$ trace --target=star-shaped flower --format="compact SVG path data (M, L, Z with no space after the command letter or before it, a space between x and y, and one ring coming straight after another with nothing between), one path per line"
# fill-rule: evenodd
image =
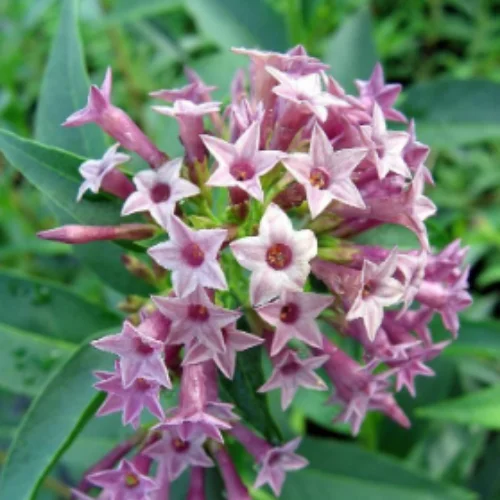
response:
M260 129L260 124L256 121L239 137L235 144L231 144L215 137L206 135L200 136L205 145L218 162L218 167L205 184L212 186L227 187L237 186L262 203L264 196L259 178L273 168L283 155L280 151L259 151Z
M170 102L174 102L180 99L190 101L196 104L202 103L206 94L216 90L216 86L208 86L201 82L192 82L178 89L165 89L152 92L148 95Z
M137 190L131 194L125 202L122 209L122 215L127 215L139 212L149 211L153 217L159 224L163 223L164 219L174 212L176 203L185 198L194 196L200 193L199 188L190 182L180 177L180 171L182 167L182 158L177 158L166 163L156 170L145 170L140 172L134 176L133 181L136 186Z
M281 404L283 411L290 405L299 387L303 387L315 390L327 390L327 386L321 378L313 372L328 360L328 356L324 355L301 359L294 350L288 349L279 354L273 361L274 369L270 377L263 386L258 389L258 392L266 392L275 389L281 389Z
M164 315L172 320L171 331L167 339L167 344L190 344L194 340L201 342L210 349L217 352L224 352L226 348L223 335L221 329L237 320L242 314L238 311L233 311L216 306L209 298L205 290L201 287L197 287L194 291L182 298L152 297L153 301Z
M166 472L171 482L179 477L185 469L192 466L205 467L211 467L214 465L212 461L203 449L203 445L206 439L205 435L199 434L188 440L181 439L175 429L173 428L164 431L162 439L147 447L144 451L145 454L155 459L159 462L159 466L166 468Z
M93 484L104 489L107 500L153 500L153 493L158 487L154 480L145 475L140 473L134 465L129 460L122 460L116 470L106 470L97 472L89 475L88 480Z
M222 328L222 333L226 348L224 352L213 351L204 344L200 342L196 342L191 345L184 357L183 364L186 365L199 363L211 359L216 363L218 367L227 378L232 379L234 375L237 353L261 344L263 339L237 329L235 323Z
M351 179L352 173L366 155L367 150L362 148L343 149L335 152L328 138L322 128L316 123L313 130L309 154L297 153L289 155L282 160L287 169L305 188L310 211L313 218L317 217L334 199L352 206L365 209L365 204L357 188Z
M260 469L254 485L255 488L259 488L265 484L269 484L275 495L279 496L285 480L286 471L294 471L302 469L308 465L308 460L294 453L300 444L301 438L297 438L282 446L269 449L262 459Z
M313 347L321 348L322 344L322 335L315 321L316 317L327 307L333 302L333 298L330 296L314 293L297 292L286 290L282 292L279 299L256 309L258 314L268 323L276 328L273 337L271 349L271 355L273 356L283 349L287 342L294 337Z
M289 218L277 205L271 204L267 209L262 218L259 227L259 236L243 238L232 242L230 246L233 253L239 264L252 272L250 282L250 296L253 305L259 305L279 295L285 289L301 291L310 271L309 261L317 255L317 242L314 233L309 230L295 231Z
M396 269L397 263L397 251L393 250L385 260L379 265L365 259L363 264L359 286L359 290L353 304L347 314L346 318L349 322L360 317L365 326L369 339L373 340L382 322L385 307L396 304L402 300L404 292L404 286L396 279L392 277Z
M375 165L379 178L382 179L386 177L390 171L406 177L411 177L411 173L403 157L403 152L405 147L408 142L408 134L405 132L388 131L381 108L375 103L373 107L373 113L371 125L362 125L360 128L363 140L369 149L367 158Z
M397 98L400 93L402 88L402 84L385 84L383 69L381 64L377 63L368 81L358 80L354 80L360 95L360 100L366 107L371 114L373 106L376 102L380 107L385 117L388 119L400 122L408 121L404 115L392 107Z
M110 101L111 97L112 75L111 68L107 68L104 80L100 88L95 85L91 86L88 97L86 107L75 112L68 117L62 125L66 127L74 127L93 122L99 121L100 115L111 105Z
M318 73L309 74L305 76L294 77L277 69L270 66L266 66L266 70L280 83L273 88L273 92L280 97L296 104L303 112L314 114L322 123L326 120L328 112L326 107L331 106L345 107L349 105L345 101L322 90L321 77Z
M140 416L144 408L146 408L161 421L164 417L164 413L159 398L160 387L157 382L143 378L138 378L128 387L124 387L118 364L116 372L96 372L95 375L101 380L93 386L97 389L107 393L107 398L99 409L97 415L102 416L117 412L122 412L122 419L123 425L131 424L134 429L137 429L140 423Z
M227 230L223 229L201 230L192 230L177 217L172 215L166 219L166 228L170 237L169 241L155 245L148 250L148 254L161 266L172 271L171 277L175 293L180 297L184 297L192 292L198 286L221 290L227 290L226 279L217 258L218 253L227 235Z
M107 150L101 159L90 159L81 164L79 171L83 178L85 179L78 190L77 201L80 201L86 191L89 190L94 193L98 193L105 178L107 176L114 171L117 166L130 160L130 156L116 151L121 144L116 143Z
M121 334L106 336L92 342L93 346L100 350L110 352L120 357L120 362L122 381L125 388L130 387L137 379L142 378L150 379L167 388L171 388L171 384L166 366L163 357L164 343L142 334L140 331L129 322L125 321Z
M181 123L184 117L203 117L203 116L214 112L218 112L221 104L220 102L211 102L195 103L189 100L181 99L177 99L174 103L172 107L166 106L154 106L151 108L161 114L177 118Z

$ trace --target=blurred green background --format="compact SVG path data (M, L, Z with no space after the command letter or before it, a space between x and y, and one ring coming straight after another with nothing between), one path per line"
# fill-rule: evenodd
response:
M411 432L398 429L375 414L368 418L358 439L363 449L391 454L405 462L407 466L435 478L475 491L479 498L500 498L500 323L500 220L500 2L481 0L372 0L82 0L80 12L80 24L90 79L99 84L109 64L114 72L113 102L128 111L154 140L173 157L180 152L175 122L150 111L149 91L183 85L183 66L195 68L209 84L218 85L217 98L227 99L229 81L237 68L246 66L247 60L228 51L233 45L283 50L298 42L332 66L332 74L351 91L353 78L368 78L377 59L383 62L387 81L404 83L405 90L398 105L416 119L418 139L433 147L428 163L437 185L428 192L440 211L429 223L430 241L437 250L457 237L470 247L472 307L464 313L461 337L433 366L438 377L419 381L416 400L399 393L398 400L415 421ZM22 413L69 346L59 342L50 344L42 333L60 322L55 308L43 307L56 282L72 289L76 295L112 310L124 299L122 294L101 282L68 247L35 239L35 232L55 226L53 214L37 190L0 157L0 337L5 345L0 355L0 451L0 463ZM52 38L57 30L60 7L59 0L0 0L0 127L26 137L33 136L36 106ZM119 437L115 420L86 429L87 439L76 443L38 498L52 498L61 482L73 484L94 456L99 457ZM300 394L286 424L294 431L304 430L315 436L331 432L343 440L350 438L329 423L330 410L325 410L314 395ZM67 318L64 328L79 328L78 323L94 320L71 317L71 303L62 302ZM378 242L393 245L395 237L404 243L405 235L387 230L377 235ZM14 285L7 279L13 271L39 280ZM99 327L112 325L115 317L110 311L108 319L99 322Z

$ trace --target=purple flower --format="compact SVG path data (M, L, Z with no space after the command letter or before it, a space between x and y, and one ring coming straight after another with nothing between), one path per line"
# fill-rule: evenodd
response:
M297 153L289 155L282 160L285 166L289 171L305 188L310 211L313 218L317 217L334 199L356 207L365 208L365 204L357 188L351 179L352 173L366 155L367 150L362 148L345 149L334 152L333 148L323 129L318 124L314 125L309 154Z
M182 375L179 402L179 406L169 411L168 417L155 427L159 429L174 428L180 438L185 441L190 439L194 436L200 434L220 442L224 441L220 431L230 429L231 425L228 420L238 420L237 416L232 412L232 405L210 401L212 384L216 384L216 372L209 369L207 363L185 366Z
M153 301L161 312L172 321L171 331L167 340L167 344L184 344L188 345L194 340L202 343L212 350L218 352L224 352L226 348L222 332L222 328L232 323L241 316L240 312L222 308L212 303L203 287L197 287L194 291L182 298L153 297Z
M152 479L145 475L140 473L134 465L127 460L123 460L116 470L107 470L94 473L88 477L88 480L95 485L103 488L107 496L105 498L108 500L153 500L152 494L158 487Z
M159 398L160 386L157 382L143 378L138 378L128 387L124 387L118 363L117 372L96 372L95 375L101 380L93 386L97 389L107 393L107 398L98 410L97 415L102 416L117 412L122 412L122 419L123 425L131 424L133 428L137 429L140 422L140 416L144 408L146 408L161 421L164 417L164 413Z
M280 97L295 104L301 111L315 115L320 121L324 122L327 117L327 106L349 106L346 102L322 90L321 77L318 73L309 74L305 76L293 77L270 66L266 66L266 70L280 83L273 88L273 92Z
M290 405L299 387L303 387L315 390L327 390L327 386L321 378L313 372L326 362L329 356L321 356L311 357L304 359L299 358L296 352L290 349L286 349L273 359L273 371L270 377L263 386L258 389L259 392L266 392L275 389L281 389L281 404L283 411Z
M258 488L268 483L276 496L280 495L287 471L294 471L302 469L308 465L308 460L294 453L300 444L301 438L297 438L282 446L269 449L265 455L261 459L261 467L253 487Z
M366 107L371 114L374 104L377 103L386 118L394 121L405 122L407 121L406 117L401 113L392 107L402 89L401 84L385 84L383 69L380 63L377 63L368 81L358 80L354 80L360 95L360 100Z
M201 434L196 435L187 440L181 439L173 427L163 431L163 437L145 449L143 453L155 459L159 462L159 467L165 468L168 478L172 481L181 475L183 471L189 467L195 466L202 467L212 467L213 463L202 447L207 437Z
M161 266L172 271L171 277L174 290L177 296L184 297L193 292L197 286L221 290L227 290L226 279L217 258L220 249L227 236L227 230L223 229L203 230L192 230L176 216L171 216L166 219L166 228L169 234L170 241L152 246L147 253Z
M205 149L200 137L204 132L203 116L209 114L213 114L218 112L221 104L220 102L206 102L197 104L187 100L180 99L175 101L173 107L163 106L153 106L152 109L162 114L176 118L179 124L179 132L182 143L186 151L186 155L189 162L203 161L205 157Z
M363 368L346 354L325 339L323 350L319 351L325 353L329 358L324 367L335 388L335 394L328 400L332 404L341 404L344 408L335 420L351 423L353 434L357 435L368 410L374 410L382 412L404 427L410 427L409 420L388 391L390 385L388 379L393 372L384 372L379 375L373 375Z
M388 131L381 108L375 103L373 109L373 115L371 125L363 125L359 128L363 138L364 143L369 149L367 159L375 165L379 178L384 179L390 171L405 177L411 177L411 173L403 157L403 151L408 142L408 134L405 132L400 132Z
M95 123L105 132L116 140L124 147L135 152L154 168L158 167L165 162L166 155L157 149L141 130L123 110L112 105L111 100L112 72L108 67L103 83L100 88L94 85L91 86L86 107L75 112L67 118L63 125L67 127L75 127L90 123Z
M226 377L231 379L233 378L236 364L236 357L237 353L261 344L263 339L237 329L235 324L231 324L221 329L226 349L224 352L219 352L209 349L206 345L199 341L192 344L184 356L183 363L185 365L202 362L212 358L217 366Z
M167 388L171 388L171 384L167 370L163 358L164 343L142 334L139 329L135 327L129 322L125 321L121 334L107 336L92 342L93 346L100 350L110 352L120 357L120 368L123 384L125 388L130 387L137 379L142 378L150 379Z
M127 195L134 189L126 177L120 172L116 170L117 166L130 160L130 156L122 153L118 153L117 150L120 144L116 143L107 150L102 158L98 160L91 159L86 161L79 166L79 171L83 178L85 179L78 190L77 201L80 201L86 191L89 190L94 193L98 193L101 187L110 187L114 188L111 192L118 195L122 194ZM121 182L117 183L118 177L121 177Z
M259 122L254 122L239 138L234 145L212 136L202 135L201 138L208 149L218 162L218 167L205 184L210 186L229 187L238 187L246 192L251 196L262 202L264 197L259 178L273 168L280 159L282 153L278 151L259 151L260 127Z
M297 438L279 447L274 447L245 427L237 422L230 431L233 436L243 445L247 452L251 454L261 467L254 486L257 488L265 484L269 484L275 494L279 497L285 478L285 473L288 471L300 470L308 465L308 461L294 452L298 448L301 439Z
M223 478L227 497L228 500L251 500L251 498L246 487L243 483L236 469L229 453L223 446L218 446L216 445L213 452Z
M134 176L133 181L136 186L137 190L130 195L125 202L122 209L122 215L127 215L139 212L149 211L153 217L159 224L163 223L164 219L173 213L177 202L185 198L195 196L200 192L199 188L187 180L180 178L180 172L182 165L182 159L179 158L166 163L156 170L145 170L140 172Z
M385 260L379 266L367 260L364 260L356 298L353 303L347 314L346 319L350 321L360 318L363 322L370 340L374 339L382 322L384 313L384 307L396 304L401 301L404 293L404 287L398 280L393 277L397 264L397 253L394 249Z
M271 204L267 209L262 218L259 227L259 236L244 238L231 242L230 247L238 263L252 272L250 283L250 295L252 304L259 305L279 295L285 289L300 291L308 276L310 269L309 261L317 255L317 243L314 233L309 230L294 231L290 220L287 216L277 205Z
M259 307L255 310L266 322L275 327L275 331L272 337L271 355L275 356L291 339L296 338L313 347L322 347L322 335L315 321L318 315L333 302L333 297L325 295L313 293L296 292L285 290L277 300Z

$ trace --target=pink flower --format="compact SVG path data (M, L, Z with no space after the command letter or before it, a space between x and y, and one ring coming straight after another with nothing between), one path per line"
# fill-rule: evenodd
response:
M397 263L397 253L394 249L385 260L379 265L364 259L357 295L355 300L347 314L346 318L349 322L360 317L363 322L370 340L374 339L383 319L384 311L384 307L396 304L401 301L404 293L404 286L396 279L392 277L396 269Z
M366 150L362 148L345 149L334 152L333 148L325 133L319 125L315 124L312 136L309 154L297 153L289 155L282 160L287 169L305 188L310 211L313 218L317 217L334 199L356 207L365 208L365 204L357 188L351 179L352 173L366 155Z
M236 321L242 314L238 311L233 311L219 307L212 303L204 289L198 286L194 291L182 298L152 297L159 310L172 321L170 336L167 339L167 344L184 344L188 345L194 340L202 343L212 350L218 352L224 352L226 348L222 332L222 328Z
M174 428L181 440L189 440L192 436L200 434L220 442L224 441L220 432L231 428L230 420L238 420L237 416L232 412L232 405L210 401L212 383L215 387L217 383L215 370L207 370L207 363L190 365L183 368L179 400L179 406L169 411L168 416L164 421L155 427L159 429Z
M269 449L265 455L261 459L261 467L255 482L254 487L259 488L265 484L269 484L275 495L279 496L282 489L287 471L294 471L302 469L308 465L308 460L294 453L300 444L301 438L296 438L282 446Z
M192 230L178 218L172 215L166 219L166 228L169 234L170 240L153 246L148 250L148 254L161 266L172 271L171 277L174 290L177 296L184 297L193 292L197 286L221 290L227 290L226 279L217 258L220 249L227 236L227 230L223 229L203 230Z
M200 342L194 342L184 356L183 363L185 365L197 363L211 359L215 362L217 366L226 377L232 379L234 375L237 353L261 344L263 339L247 333L236 328L236 324L231 324L221 329L226 349L222 352L213 351L204 344Z
M102 185L114 188L111 192L118 195L123 193L126 197L133 189L133 187L128 179L119 171L115 170L117 166L130 160L130 156L122 153L118 153L117 150L120 144L116 143L107 150L102 158L98 160L91 159L84 162L79 168L79 172L85 180L81 185L78 191L77 198L79 202L88 189L94 193L98 193ZM121 178L119 184L117 182L119 176Z
M327 117L327 106L347 106L346 102L322 90L321 77L318 73L309 74L305 76L300 76L295 78L270 66L266 66L266 70L280 83L273 88L273 92L277 95L297 105L301 111L313 114L321 121L325 121Z
M179 158L166 163L156 170L145 170L140 172L134 176L133 180L137 190L130 195L125 202L122 209L122 215L127 215L139 212L149 211L156 221L161 224L166 217L173 213L177 202L188 197L196 196L200 192L199 188L187 180L180 178L180 171L182 167L182 159Z
M63 125L67 127L75 127L90 123L95 123L106 133L112 137L124 147L135 152L154 168L164 163L166 155L157 149L141 130L125 112L111 103L112 72L108 67L103 83L100 88L94 85L91 86L86 107L75 112L67 118Z
M315 293L293 292L295 291L284 290L278 300L272 302L259 307L255 310L266 322L275 327L275 331L272 338L271 355L275 356L291 339L296 338L313 347L322 347L322 335L315 321L318 315L333 302L333 297Z
M206 86L202 81L197 82L192 82L178 89L166 89L152 92L148 95L170 102L174 102L178 100L185 100L190 101L196 104L204 103L206 94L216 90L216 86Z
M273 168L280 159L282 153L278 151L259 151L260 127L259 122L254 122L239 138L234 145L217 138L206 135L200 136L205 145L218 162L218 167L205 184L212 186L227 187L238 187L245 191L251 196L262 202L264 197L259 178Z
M179 124L179 134L189 162L202 161L205 157L205 148L199 136L204 133L203 115L218 113L221 103L219 102L207 102L196 104L188 100L178 99L172 107L164 106L153 106L152 109L162 114L176 118Z
M402 122L408 121L404 115L392 107L397 98L400 93L402 88L401 84L385 84L383 69L380 63L377 63L368 81L358 80L354 80L359 92L361 101L366 107L371 114L375 102L379 105L386 119Z
M375 165L379 178L382 179L386 177L390 171L405 177L411 177L411 173L403 157L403 152L405 147L408 142L408 134L405 132L400 132L388 131L382 111L378 104L375 103L373 107L373 115L371 125L362 125L360 129L364 142L370 150L367 157L368 160Z
M152 499L152 494L158 487L152 479L145 475L140 473L134 465L127 460L123 460L116 470L107 470L94 473L89 476L88 480L95 485L104 488L104 492L109 496L105 497L110 500L120 500L124 499L131 500L147 500Z
M267 209L262 218L259 227L259 236L243 238L232 242L230 246L233 253L239 264L252 272L250 282L250 296L253 305L259 305L279 295L285 289L301 291L310 271L309 261L317 255L317 242L314 233L309 230L295 231L287 215L276 204L271 204Z
M281 389L281 404L283 411L290 405L299 387L303 387L315 390L327 390L327 386L321 378L313 372L328 360L328 356L319 356L302 359L298 356L296 352L290 349L286 349L273 359L273 371L270 377L263 386L258 389L258 392L266 392L275 389Z
M334 420L347 422L351 423L353 435L357 435L368 410L381 411L403 427L410 427L410 422L404 413L395 401L393 396L388 391L390 383L388 379L393 372L387 371L377 375L373 375L363 368L349 356L325 339L323 349L317 352L324 352L329 358L323 366L335 388L335 394L328 400L332 404L340 404L344 406L343 410Z
M213 463L202 447L207 437L201 434L196 435L187 440L181 439L175 429L171 428L163 431L163 435L162 439L152 444L144 450L144 454L156 459L159 463L159 467L165 467L166 473L171 482L181 475L183 471L189 467L195 466L202 467L212 467Z
M142 334L139 329L135 327L129 322L125 321L121 334L107 336L92 342L93 346L100 350L110 352L120 357L120 362L122 381L125 388L130 387L137 379L142 378L150 379L167 388L171 388L171 384L167 370L163 358L164 343Z
M405 147L403 153L403 157L409 168L414 171L423 165L429 154L430 148L420 142L416 139L415 123L413 119L411 119L408 125L407 132L409 136L408 142ZM434 184L432 175L428 168L424 166L424 176L427 183Z
M116 372L96 372L95 375L101 380L93 386L97 389L107 393L107 398L99 409L97 415L102 416L117 412L122 412L122 419L123 425L131 424L134 429L137 429L140 423L140 416L144 408L146 408L161 421L164 417L164 413L159 398L160 386L157 382L143 378L136 378L128 388L123 385L119 364L117 364Z

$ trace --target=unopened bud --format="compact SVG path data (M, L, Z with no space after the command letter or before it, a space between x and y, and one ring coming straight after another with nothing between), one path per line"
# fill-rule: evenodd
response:
M156 230L155 226L142 224L125 224L118 226L91 226L67 225L49 230L39 232L37 235L39 238L71 244L82 244L94 241L111 240L139 240L151 238L155 234Z

